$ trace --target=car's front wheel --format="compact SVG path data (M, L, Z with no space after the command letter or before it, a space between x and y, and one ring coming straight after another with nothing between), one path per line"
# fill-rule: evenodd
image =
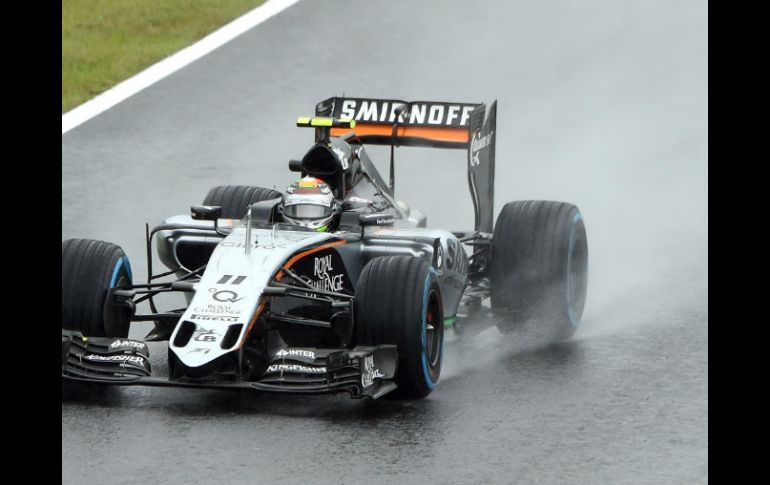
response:
M70 239L62 242L62 329L80 331L84 336L126 338L128 335L132 310L128 307L116 305L108 299L108 291L112 288L127 288L131 286L132 275L128 258L120 247L108 242L85 239Z
M424 260L409 256L389 256L375 258L367 263L362 272L356 287L356 298L354 311L357 341L359 345L397 344L399 356L397 372L395 380L399 387L400 394L411 398L423 398L433 391L439 380L443 355L444 331L442 298L435 270Z

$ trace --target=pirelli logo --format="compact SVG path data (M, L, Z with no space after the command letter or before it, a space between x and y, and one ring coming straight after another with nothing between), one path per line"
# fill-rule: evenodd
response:
M471 114L481 104L430 102L408 102L397 100L367 99L359 98L335 98L332 116L336 118L354 119L357 123L382 124L392 124L396 122L396 113L400 106L404 109L398 124L412 126L454 128L468 128Z

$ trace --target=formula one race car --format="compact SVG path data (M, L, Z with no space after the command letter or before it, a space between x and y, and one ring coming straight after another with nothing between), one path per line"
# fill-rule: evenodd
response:
M190 215L174 216L147 232L147 284L134 283L128 258L118 245L79 238L62 242L62 374L63 380L129 385L231 388L306 394L347 391L352 397L378 398L396 388L403 397L424 398L436 387L441 372L445 327L466 331L474 326L495 325L505 334L527 323L547 332L552 340L570 337L580 321L585 301L587 278L587 241L581 213L573 204L545 201L508 202L493 223L496 105L445 103L333 97L317 104L315 117L298 119L298 126L315 128L315 143L302 159L289 161L289 169L305 177L287 194L252 186L221 186L213 188L200 206L192 206ZM394 198L394 146L420 146L468 150L468 181L475 210L475 230L460 233L428 228L425 214ZM147 341L168 340L168 376L155 376L151 370ZM387 184L371 163L365 145L390 145L390 180ZM159 311L153 297L170 291L185 294L186 308ZM130 322L154 322L155 327L143 341L128 338ZM152 244L169 272L152 274ZM145 301L151 312L138 315L136 308ZM323 226L309 224L308 220L324 217Z

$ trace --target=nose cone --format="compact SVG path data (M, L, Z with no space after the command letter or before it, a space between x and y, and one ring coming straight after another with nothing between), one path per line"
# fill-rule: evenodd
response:
M245 250L246 228L238 227L216 247L189 305L172 334L169 343L169 352L190 375L195 373L202 374L225 365L236 365L242 344L261 309L260 305L263 291L287 260L305 248L320 244L331 238L329 234L301 231L274 231L266 229L252 229L251 250L247 255Z

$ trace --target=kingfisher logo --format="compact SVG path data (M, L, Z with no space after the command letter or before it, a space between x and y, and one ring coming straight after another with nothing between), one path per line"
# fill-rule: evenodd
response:
M144 364L145 361L143 357L132 355L125 354L119 355L104 356L95 354L87 354L83 356L84 359L92 361L115 362L128 362L140 364Z
M405 110L398 122L405 125L414 126L428 126L460 128L469 126L471 112L479 106L475 104L420 102L407 102L395 100L385 100L350 98L337 100L333 115L337 118L353 119L361 123L385 123L390 124L396 122L396 112L400 107Z
M315 374L326 373L326 367L313 367L294 364L274 364L269 366L265 373L279 372L296 373Z

